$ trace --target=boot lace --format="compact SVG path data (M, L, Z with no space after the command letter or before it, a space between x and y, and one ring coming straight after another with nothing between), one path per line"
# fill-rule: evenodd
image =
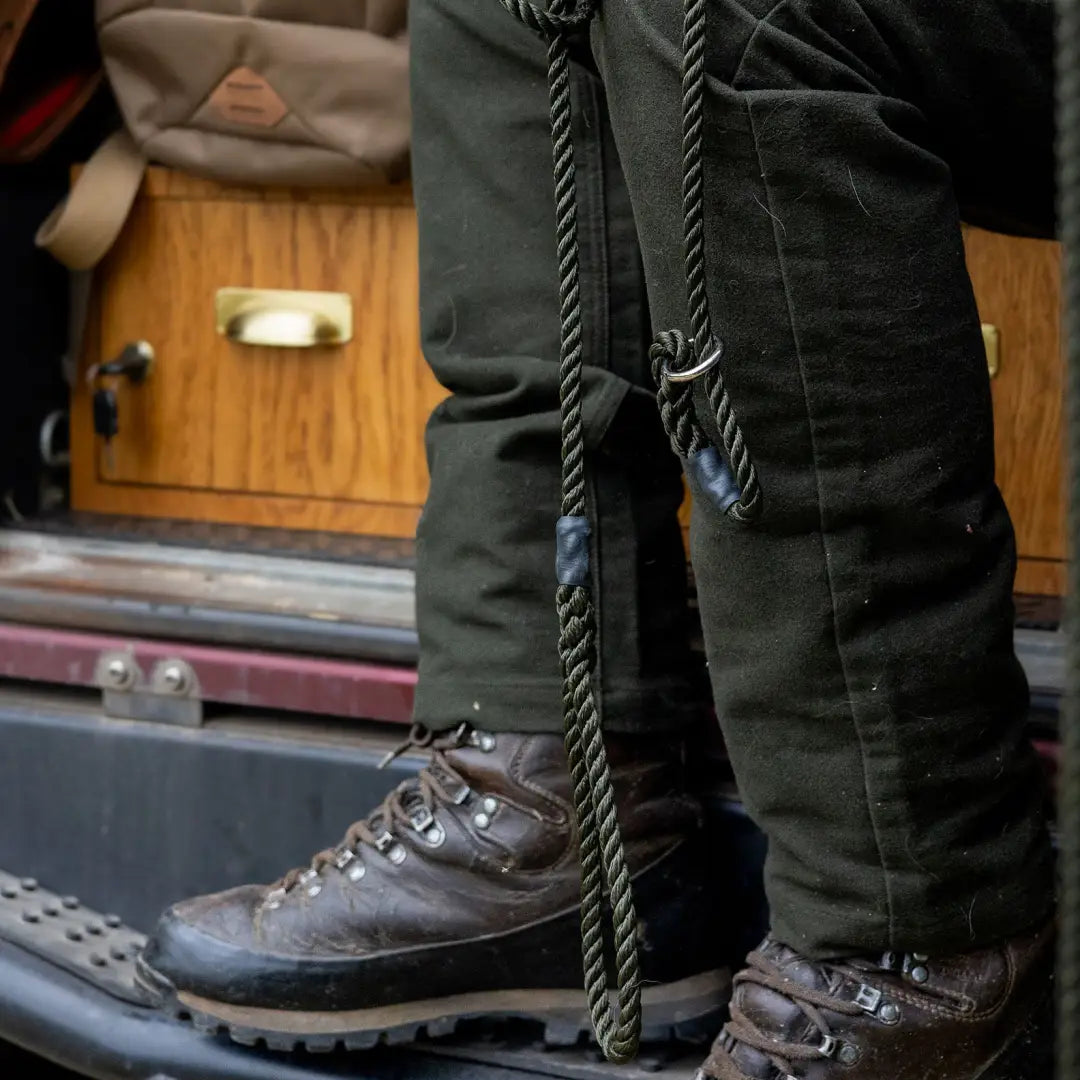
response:
M403 828L425 836L432 846L438 846L445 834L435 821L439 806L462 805L471 793L470 787L450 764L445 753L472 744L488 750L494 747L493 737L463 724L449 732L435 733L422 724L414 724L405 740L383 758L379 768L384 768L401 755L411 750L424 750L430 753L429 763L416 774L398 785L371 814L349 826L341 842L314 855L308 867L293 868L277 882L271 893L271 902L280 902L280 898L299 884L313 882L329 865L342 870L355 861L361 848L366 846L396 862L403 861L405 851L396 838Z
M863 1015L864 1009L858 1003L839 999L826 992L806 987L788 978L781 969L759 950L748 955L746 969L735 976L734 985L749 984L760 986L786 998L798 1007L821 1037L819 1042L795 1042L779 1039L762 1030L745 1013L734 1000L730 1006L731 1017L705 1064L698 1074L698 1080L749 1080L730 1054L739 1043L761 1052L778 1071L781 1080L796 1080L792 1073L797 1064L835 1057L840 1046L822 1010L853 1017Z

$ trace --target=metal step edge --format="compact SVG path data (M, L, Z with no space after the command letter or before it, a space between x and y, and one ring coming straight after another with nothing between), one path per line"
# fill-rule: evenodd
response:
M489 1037L477 1041L453 1040L445 1044L381 1047L361 1052L320 1055L297 1053L287 1055L239 1046L223 1036L210 1037L150 1006L133 982L129 961L109 969L88 962L90 946L67 938L60 924L105 926L107 918L80 905L63 909L61 898L30 882L0 870L0 883L10 894L0 899L0 1039L72 1072L96 1080L324 1080L328 1077L350 1077L354 1080L531 1080L642 1080L659 1072L667 1080L691 1080L694 1062L705 1051L651 1049L638 1065L616 1068L601 1062L595 1050L548 1049L519 1039L516 1043ZM142 940L135 932L113 921L106 932L126 947ZM22 926L13 942L11 914L23 911L41 914L40 921ZM62 914L46 915L44 909L60 906ZM10 895L13 881L18 895Z

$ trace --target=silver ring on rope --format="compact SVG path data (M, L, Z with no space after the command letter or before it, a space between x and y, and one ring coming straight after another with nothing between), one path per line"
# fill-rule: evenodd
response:
M703 360L684 371L673 371L669 369L666 360L662 368L663 377L673 383L680 383L691 382L710 371L722 359L723 345L719 345Z

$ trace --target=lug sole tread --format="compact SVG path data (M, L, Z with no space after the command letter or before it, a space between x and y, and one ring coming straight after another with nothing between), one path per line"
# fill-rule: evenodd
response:
M519 1007L458 1011L397 1024L373 1026L369 1029L344 1029L326 1033L278 1030L261 1024L238 1022L199 1008L191 999L184 1000L169 983L146 965L139 964L135 981L155 999L160 1009L179 1021L189 1023L202 1034L214 1037L224 1036L241 1045L284 1053L302 1050L316 1054L327 1054L342 1050L358 1051L454 1036L462 1024L472 1021L529 1021L542 1026L544 1044L551 1048L580 1046L591 1040L592 1032L587 1018L574 1019L564 1011L556 1016ZM651 1023L646 1012L642 1039L643 1043L663 1043L678 1040L694 1041L712 1036L719 1027L727 998L726 993L722 999L699 1001L682 1010L677 1018ZM333 1019L334 1012L320 1015Z

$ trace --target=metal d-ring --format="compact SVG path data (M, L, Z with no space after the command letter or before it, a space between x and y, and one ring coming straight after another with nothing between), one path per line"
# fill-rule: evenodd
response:
M703 360L694 366L683 371L673 371L669 369L666 360L662 368L663 377L673 383L680 383L691 382L710 371L721 359L723 352L723 345L717 344L716 348Z

